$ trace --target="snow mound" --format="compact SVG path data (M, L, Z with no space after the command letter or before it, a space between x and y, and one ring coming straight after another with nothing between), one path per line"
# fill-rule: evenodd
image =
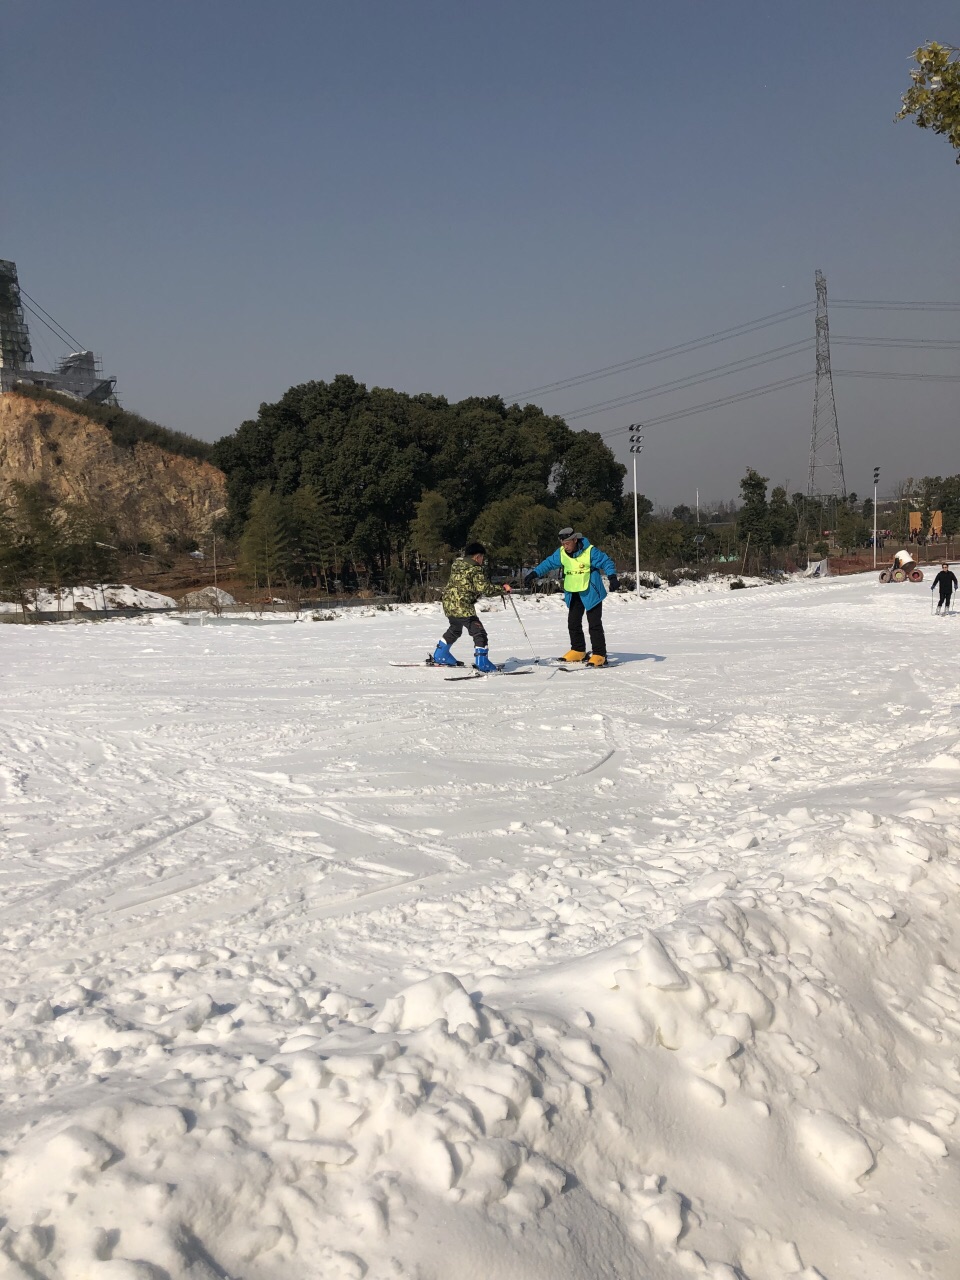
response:
M533 1260L577 1220L617 1220L624 1231L592 1241L593 1261L573 1251L560 1275L617 1274L734 1277L750 1258L749 1275L822 1275L803 1259L828 1254L848 1229L844 1205L873 1178L890 1186L914 1158L943 1160L955 1114L930 1067L960 1012L960 981L943 965L929 964L945 899L956 901L960 874L939 830L919 821L864 826L856 814L822 832L818 854L800 861L776 897L764 888L765 875L702 886L678 921L524 976L489 980L472 994L450 972L434 972L376 1006L325 988L301 965L279 971L228 950L163 954L146 970L116 975L116 984L81 972L53 1004L14 1006L6 1013L4 1079L67 1068L100 1099L39 1120L15 1143L0 1166L0 1195L7 1217L0 1245L32 1275L99 1274L97 1264L110 1259L115 1273L191 1279L197 1257L215 1258L218 1273L259 1279L308 1275L321 1257L325 1276L500 1274L495 1261L507 1235L515 1275L539 1274ZM758 1235L739 1220L759 1196L767 1227ZM815 1232L796 1219L798 1190L817 1207ZM872 1085L862 1070L880 1054L885 1067ZM241 972L251 994L237 1002L230 995ZM431 1247L455 1208L459 1227ZM406 1270L402 1258L418 1258L423 1270ZM532 901L534 883L517 889Z
M219 588L209 586L187 593L177 602L179 607L183 609L215 609L225 606L231 606L236 604L235 598L229 593Z
M28 611L48 612L97 611L126 608L155 609L171 609L176 607L176 602L169 596L124 584L102 584L104 585L65 587L56 592L42 589L25 593ZM20 611L20 604L2 606L7 610Z

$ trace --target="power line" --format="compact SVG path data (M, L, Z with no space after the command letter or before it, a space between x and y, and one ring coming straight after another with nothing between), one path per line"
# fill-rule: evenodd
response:
M648 427L697 415L712 409L743 401L812 380L815 375L813 371L784 379L740 393L717 399L684 410L680 410L654 417L643 417L643 426ZM882 372L859 370L833 369L834 376L892 379L945 381L960 381L960 375L938 374L916 374L896 372ZM627 434L631 428L623 427L600 433L603 439L610 439Z
M805 339L792 344L788 344L704 370L678 379L630 392L617 397L568 411L561 411L558 415L568 421L575 421L613 408L622 408L648 398L655 398L675 390L680 390L793 355L809 349L813 339ZM850 336L831 339L835 343L843 343L851 345L903 348L954 349L960 347L960 341L943 341L935 339L913 339L879 338Z
M24 310L28 313L41 325L57 338L59 344L68 345L62 335L37 312L27 302L22 303ZM36 337L36 332L33 336Z
M960 375L929 373L916 373L885 371L851 370L834 370L838 376L890 379L946 381L951 382L960 381Z
M814 308L814 303L804 303L706 335L700 338L655 351L648 354L520 391L509 393L504 397L508 402L525 395L543 394L566 389L572 386L606 377L693 350L708 346L810 313Z
M21 285L20 290L21 297L28 299L38 311L42 313L50 323L46 327L56 326L52 331L56 333L58 329L65 337L66 341L73 345L74 349L78 350L82 349L82 344L70 334L32 298L26 292ZM46 323L42 319L40 323ZM40 315L36 317L40 320ZM61 337L61 342L65 339Z
M569 421L588 416L605 409L622 407L647 398L654 398L674 390L682 389L727 376L732 373L788 357L810 349L814 341L809 338L748 357L726 363L703 372L632 392L606 401L587 406L558 415Z
M960 302L907 301L857 300L842 299L832 301L831 306L857 309L894 310L960 311Z
M608 377L740 336L808 314L814 310L814 303L804 303L711 333L699 338L658 350L644 355L537 386L509 393L504 398L509 402L524 396L538 394L542 395L564 390L576 385ZM833 307L868 310L894 310L948 312L960 311L960 302L873 300L842 299L833 301Z
M681 410L651 418L643 417L643 426L647 427L696 415L709 410L749 399L791 386L799 385L812 380L816 375L812 371L764 385L760 387L705 403L686 410ZM610 439L626 433L629 427L615 429L601 434L604 439Z
M834 336L831 341L835 345L840 343L852 345L904 348L951 349L960 348L960 340L921 339L879 338Z

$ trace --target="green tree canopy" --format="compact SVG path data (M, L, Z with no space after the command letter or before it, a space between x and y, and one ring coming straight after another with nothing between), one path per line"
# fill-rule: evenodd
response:
M949 537L955 536L960 530L960 474L946 477L942 483L939 496L939 507L942 517L942 532Z
M513 566L536 563L546 555L557 543L557 512L522 495L514 495L508 498L493 502L480 513L470 534L485 544L492 559L496 562Z
M910 73L911 87L902 97L902 107L896 118L900 120L913 115L917 126L944 136L956 152L956 163L960 164L960 50L934 41L913 51L913 58L917 65Z
M452 404L443 398L367 387L345 374L328 382L312 382L293 387L275 404L261 404L258 415L214 447L215 460L227 474L232 530L238 534L250 516L255 492L264 487L283 499L310 485L328 498L331 518L359 559L382 572L409 547L425 493L434 493L447 505L442 538L452 546L461 546L483 511L495 503L521 497L528 505L553 510L570 501L620 517L624 469L598 434L577 432L533 405L506 405L500 397L474 397Z
M447 558L452 551L447 538L447 533L450 523L449 505L444 497L436 491L426 491L416 507L416 513L411 526L410 541L415 551L429 564Z
M6 500L0 507L0 591L20 596L27 586L56 589L65 583L101 581L115 576L117 553L111 543L113 535L94 509L78 503L59 505L41 484L10 484Z
M772 491L768 508L768 516L771 545L779 548L791 545L796 540L798 525L797 512L788 499L785 487L777 485Z
M738 529L740 541L745 541L749 536L752 546L757 550L770 545L771 541L770 515L766 495L768 479L749 467L740 484L743 505L738 515Z
M290 504L278 494L265 487L256 492L251 503L250 514L240 541L238 563L242 575L257 587L265 586L269 590L289 581L294 567L295 559L295 535Z

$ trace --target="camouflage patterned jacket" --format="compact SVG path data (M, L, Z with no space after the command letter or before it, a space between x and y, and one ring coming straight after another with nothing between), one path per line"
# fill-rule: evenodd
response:
M475 615L475 603L482 596L505 595L503 588L495 585L488 579L483 569L472 558L460 557L453 562L448 582L442 597L442 607L447 617L470 617Z

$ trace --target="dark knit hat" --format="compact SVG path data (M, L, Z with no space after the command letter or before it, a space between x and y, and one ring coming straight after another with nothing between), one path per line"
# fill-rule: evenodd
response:
M467 544L465 548L465 556L472 557L479 554L486 556L488 552L483 544L475 541Z

